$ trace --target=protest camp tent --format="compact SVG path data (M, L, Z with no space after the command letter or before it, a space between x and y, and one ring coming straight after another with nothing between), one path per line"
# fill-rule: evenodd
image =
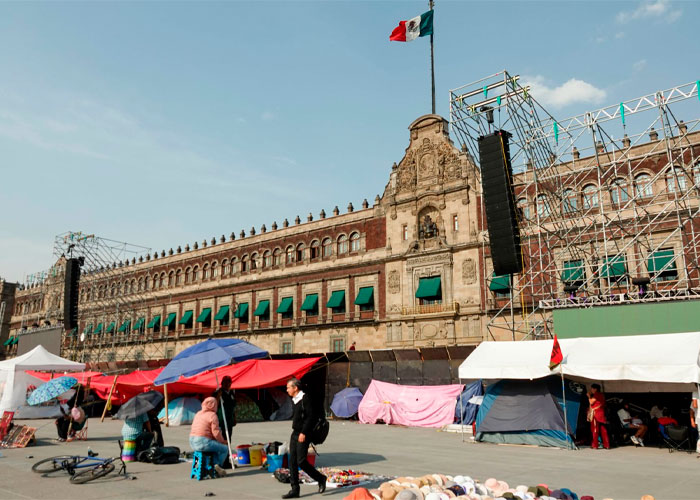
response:
M469 401L474 397L483 395L483 390L482 381L478 380L466 386L464 390L460 395L455 410L455 422L465 425L471 424L475 421L477 413L479 409L479 404L475 404Z
M56 416L61 414L57 404L34 406L29 406L26 400L32 389L44 383L41 379L31 375L26 371L40 371L71 372L84 370L85 364L71 361L55 355L46 350L41 344L30 351L20 356L0 362L0 414L4 411L15 411L15 418L39 418Z
M173 400L168 403L168 417L169 425L174 426L178 426L192 423L195 414L201 410L201 403L197 398L189 397L181 397ZM163 408L158 415L159 419L165 419L165 408Z

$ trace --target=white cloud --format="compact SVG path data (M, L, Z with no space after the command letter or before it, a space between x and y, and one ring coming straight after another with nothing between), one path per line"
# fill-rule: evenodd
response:
M614 35L615 39L621 39L625 37L625 32L618 32Z
M262 113L260 118L264 121L270 121L276 119L276 115L272 112L270 111L266 111Z
M573 78L558 86L551 86L542 75L531 77L523 76L525 84L531 86L531 93L534 98L544 106L558 109L576 103L588 103L597 104L604 100L606 96L606 92L585 81Z
M626 24L632 21L644 19L652 19L661 20L672 23L679 19L682 13L682 9L677 9L672 6L670 0L645 0L638 4L636 9L629 11L622 11L617 14L616 19L619 24Z
M638 61L633 64L633 69L638 72L639 71L643 70L647 65L647 63L646 59L643 59Z

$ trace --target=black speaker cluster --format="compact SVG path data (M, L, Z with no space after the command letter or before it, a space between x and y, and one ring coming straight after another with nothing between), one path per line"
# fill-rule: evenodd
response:
M71 330L78 326L78 313L79 291L80 267L81 261L77 258L71 258L66 260L66 266L64 292L64 327L66 331Z
M499 275L515 274L522 272L522 259L519 228L518 227L509 148L509 140L510 134L506 131L498 130L493 133L485 136L479 137L478 141L480 158L482 187L492 259L495 273Z

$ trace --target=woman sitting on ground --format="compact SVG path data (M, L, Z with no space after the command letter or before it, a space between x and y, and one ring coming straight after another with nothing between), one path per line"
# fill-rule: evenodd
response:
M218 475L222 478L226 473L222 466L227 458L229 453L227 443L221 431L217 414L218 403L214 397L207 397L202 403L202 409L196 413L191 426L190 439L190 445L194 451L207 452L211 452L215 453L215 463L214 467Z

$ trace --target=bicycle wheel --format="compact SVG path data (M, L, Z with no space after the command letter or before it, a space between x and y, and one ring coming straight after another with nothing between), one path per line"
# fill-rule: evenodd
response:
M39 473L50 473L65 469L67 465L72 465L78 462L76 456L65 455L63 456L59 456L47 458L39 461L32 466L32 471Z
M115 465L112 463L106 463L81 471L77 472L72 476L70 478L70 482L74 484L82 484L104 476L110 473L115 469Z

